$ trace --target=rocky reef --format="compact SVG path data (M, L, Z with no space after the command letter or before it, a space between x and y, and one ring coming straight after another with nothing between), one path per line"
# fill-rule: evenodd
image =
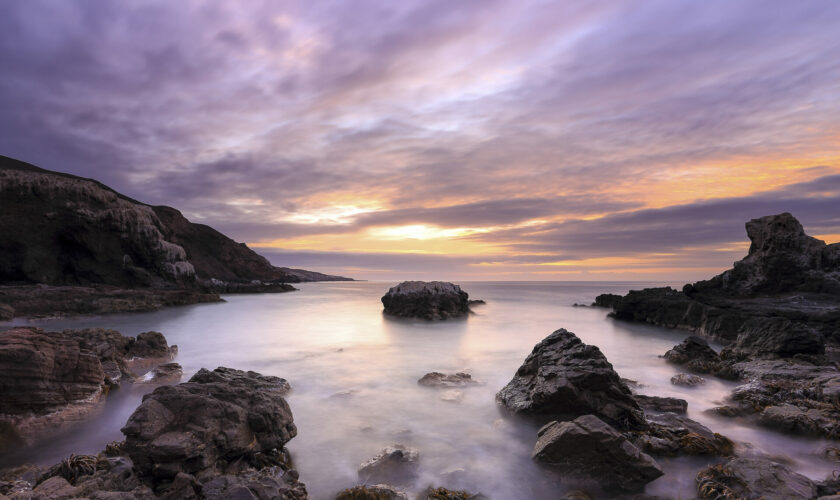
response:
M405 281L392 288L381 298L385 314L398 317L423 319L433 321L467 316L470 312L468 294L457 285L446 282L434 281L430 282L416 281Z
M161 364L171 362L178 348L169 346L162 334L155 332L142 333L136 337L127 337L114 330L97 329L67 330L60 332L50 332L30 327L19 327L0 333L0 451L46 439L89 417L93 413L100 409L109 391L126 382L132 382L140 375Z
M734 264L733 268L708 280L686 285L681 292L668 287L632 291L623 297L608 294L596 297L595 304L611 307L615 318L646 322L661 326L683 329L725 341L733 341L750 329L755 329L757 321L784 319L791 322L798 331L797 336L809 345L821 338L834 343L840 342L840 243L828 245L806 234L801 224L789 212L755 219L746 223L746 231L751 243L747 256Z
M94 180L46 170L4 156L0 156L0 270L0 287L13 286L0 297L0 319L25 314L26 308L37 310L36 314L121 312L128 310L148 310L159 306L219 300L217 293L264 292L290 291L290 282L348 279L307 271L275 267L244 244L236 242L208 226L190 222L177 210L171 207L146 205L121 194ZM59 298L64 290L23 292L18 287L36 285L81 288L89 299L85 305L64 304ZM14 300L22 295L29 295L25 300ZM132 290L118 292L109 287ZM101 297L103 305L95 305Z

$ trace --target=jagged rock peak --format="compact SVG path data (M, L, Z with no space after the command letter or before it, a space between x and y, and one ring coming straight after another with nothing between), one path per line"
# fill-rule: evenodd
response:
M780 252L801 252L805 253L820 249L825 246L824 242L806 234L802 225L792 214L785 212L780 214L761 217L749 221L745 224L747 233L751 243L749 251L750 256L757 254L772 254Z

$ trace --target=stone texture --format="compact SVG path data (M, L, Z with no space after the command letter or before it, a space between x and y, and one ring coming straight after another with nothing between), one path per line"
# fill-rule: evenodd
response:
M719 434L713 432L703 425L685 416L670 412L648 415L649 428L644 431L631 433L631 441L645 452L655 456L677 456L681 455L700 456L732 456L734 451L734 445L731 440Z
M418 384L424 386L446 388L463 387L477 384L478 382L472 378L470 374L461 372L453 374L446 374L438 372L432 372L428 373L418 380Z
M359 466L358 473L360 480L369 484L376 484L380 483L402 485L409 484L417 478L419 463L419 454L416 450L400 445L394 445L383 449L379 454Z
M687 401L679 398L665 397L642 395L637 394L633 396L636 401L644 410L652 412L671 412L681 414L685 414L687 410Z
M674 385L690 387L694 387L700 385L705 384L705 379L699 376L691 374L681 373L671 377L670 381Z
M223 473L236 473L238 465L249 463L281 453L285 444L297 434L290 408L282 396L288 392L288 384L284 379L226 368L218 368L213 371L202 369L187 382L173 386L162 386L144 397L143 402L131 416L122 431L126 435L125 450L142 476L147 477L156 485L174 479L179 472L195 476L199 481Z
M736 458L724 464L714 465L706 468L697 475L698 496L702 499L739 498L750 500L780 500L811 499L817 497L817 487L815 483L803 475L793 472L784 465L761 458Z
M335 500L408 500L409 498L406 492L385 484L378 484L374 485L361 485L346 489L340 492L335 498Z
M614 429L594 415L584 415L570 422L551 422L540 430L538 440L532 453L532 458L541 463L548 465L562 473L593 480L601 485L606 491L637 491L642 489L646 484L664 474L655 460L640 450Z
M470 313L468 304L469 300L468 294L452 283L436 281L429 282L417 281L405 281L392 288L381 298L385 314L401 317L429 320L442 320L464 316Z
M684 341L665 353L663 358L669 362L681 366L691 371L701 373L711 373L719 370L720 360L718 355L708 344L703 338L696 336L689 336Z
M640 428L646 426L643 413L630 391L598 348L581 342L579 338L564 328L554 332L535 346L513 378L496 396L497 401L506 408L515 413L535 416L547 420L566 420L592 413L612 425L624 429Z

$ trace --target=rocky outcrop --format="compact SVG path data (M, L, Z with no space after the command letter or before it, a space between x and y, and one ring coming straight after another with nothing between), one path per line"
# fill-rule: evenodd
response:
M423 386L432 387L446 388L463 387L478 384L478 381L474 380L469 373L459 372L452 374L446 374L438 372L431 372L428 373L418 380L418 384Z
M707 383L705 379L701 377L696 375L683 373L679 373L679 374L672 376L670 380L673 385L685 386L686 387L693 387Z
M158 366L143 376L139 381L139 382L152 385L169 385L179 383L183 375L183 370L180 364L176 363L166 363Z
M635 445L648 454L655 456L677 456L681 455L698 456L732 456L734 451L734 444L726 437L713 432L703 425L685 416L670 412L658 412L647 416L649 427L645 431L630 433L630 439Z
M686 285L681 292L670 288L654 288L630 292L619 301L605 296L600 301L612 303L615 318L646 322L662 326L685 329L727 341L735 341L749 321L782 317L796 325L804 325L813 332L794 328L792 350L813 352L815 334L835 343L840 342L840 244L828 244L806 235L800 223L789 212L751 220L745 225L751 244L748 255L729 270L709 280ZM788 350L780 355L796 355Z
M825 338L813 328L806 323L794 321L784 318L752 318L745 321L739 330L736 340L721 353L722 357L730 359L792 357L798 355L820 355L825 353Z
M711 373L720 369L720 359L718 355L708 344L705 340L697 336L689 336L680 344L665 353L663 358L671 363L682 366L691 371L702 373Z
M592 414L614 426L623 429L642 428L646 425L642 411L629 389L622 381L606 358L597 347L582 343L576 335L564 329L556 331L535 346L513 378L496 396L498 402L513 413L534 416L543 420L569 420L583 415Z
M207 226L189 222L178 210L163 206L153 207L129 198L94 180L46 170L4 156L0 156L0 258L0 284L15 285L44 284L54 286L77 286L108 285L123 288L179 288L200 291L205 283L212 279L243 285L245 291L252 291L251 282L291 282L339 278L298 270L291 273L274 266L243 244L236 242ZM285 291L283 287L272 287L271 291ZM238 291L233 287L226 294Z
M436 281L429 282L417 281L405 281L392 288L381 298L385 314L393 316L429 320L442 320L466 316L470 311L468 306L469 296L459 286L451 283Z
M361 485L346 489L340 492L335 498L335 500L408 500L409 498L406 492L385 484L378 484L374 485Z
M612 308L621 302L622 296L615 294L602 294L597 296L595 300L592 304L592 306L597 307Z
M551 422L538 431L539 438L532 453L533 459L565 474L576 476L595 481L608 491L637 491L642 489L646 484L663 475L662 470L653 458L641 451L621 434L594 415L585 415L569 422Z
M411 484L417 478L419 465L419 454L416 450L400 445L394 445L384 449L376 456L360 465L358 472L360 480L369 484L376 484L381 483L401 485Z
M677 398L652 396L636 394L633 397L644 410L652 412L669 412L681 414L685 414L687 410L687 404L686 400Z
M202 483L220 475L235 474L257 464L285 465L288 461L284 445L297 434L290 408L283 397L288 391L288 384L284 379L226 368L218 368L213 371L202 369L187 382L173 386L164 386L145 396L142 403L130 417L122 432L126 435L125 450L142 477L147 478L157 488L175 480L179 473L191 476Z
M736 458L724 464L712 465L702 470L696 477L698 496L702 499L739 498L750 499L779 500L812 499L817 497L818 492L817 485L805 476L794 472L783 465L764 458Z
M108 391L126 381L132 381L139 372L172 359L174 351L159 332L145 332L136 338L123 336L118 331L101 329L67 330L60 332L50 332L30 327L18 327L0 333L0 430L0 445L10 446L18 443L29 444L49 437L84 419L99 409Z

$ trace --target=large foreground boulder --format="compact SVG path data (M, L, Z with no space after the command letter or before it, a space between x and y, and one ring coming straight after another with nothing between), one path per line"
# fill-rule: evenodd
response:
M436 281L429 282L417 281L406 281L390 289L381 299L386 314L394 316L430 320L442 320L464 316L470 312L468 294L452 283Z
M724 464L712 465L702 470L696 477L698 494L701 499L742 498L748 500L791 500L816 498L818 492L816 484L805 476L794 472L783 465L764 458L736 458Z
M664 474L655 460L635 446L621 434L594 415L585 415L570 422L550 422L539 431L539 438L532 453L532 458L563 473L595 481L608 491L637 491L642 489L646 484Z
M0 333L0 450L13 445L30 444L58 433L70 425L82 421L99 409L108 390L135 378L131 367L141 364L151 367L158 363L171 360L174 353L161 333L151 332L140 334L137 338L124 336L115 330L93 329L48 332L34 327L17 327ZM149 338L154 338L154 345L147 344Z
M289 385L284 379L220 367L213 371L202 369L187 382L174 386L164 386L145 396L142 403L131 416L122 431L126 435L125 450L142 476L148 478L157 486L174 480L179 473L190 475L201 481L223 474L238 473L243 466L276 462L283 463L285 454L284 445L297 434L290 407L282 396L288 392Z
M497 401L513 413L535 416L545 420L570 420L583 415L592 414L620 429L638 429L646 426L643 412L633 397L631 391L620 378L606 358L596 346L584 344L574 333L561 329L554 332L535 346L513 378L496 396Z

